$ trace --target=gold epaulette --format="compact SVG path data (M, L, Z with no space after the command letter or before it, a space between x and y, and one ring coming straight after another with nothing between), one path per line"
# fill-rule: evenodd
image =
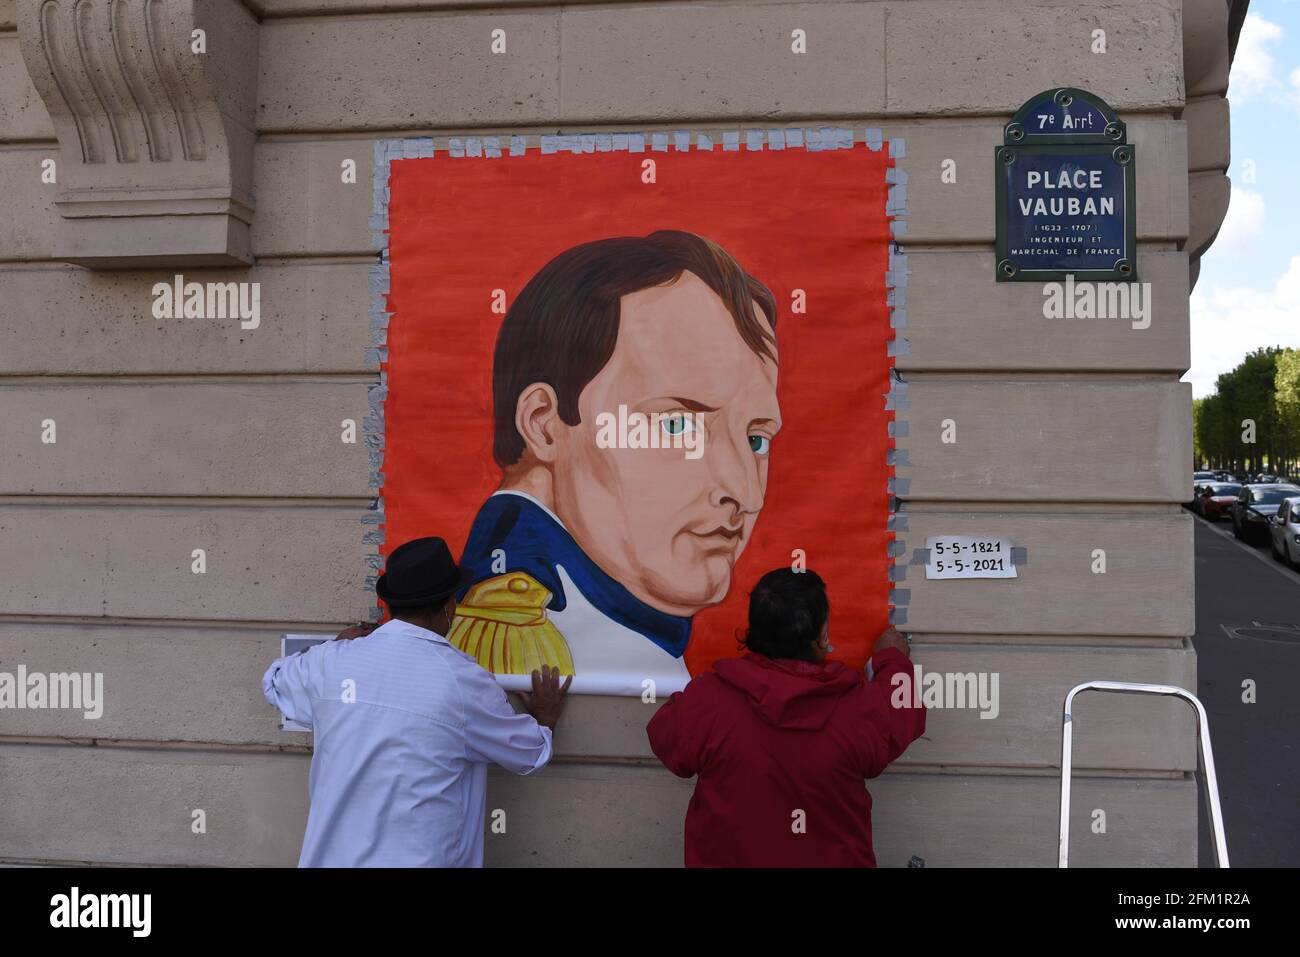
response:
M529 674L545 665L558 668L563 675L573 675L574 668L567 642L547 616L546 607L551 598L551 592L526 573L513 572L482 581L472 586L457 608L448 639L453 646L476 658L480 665L495 674Z

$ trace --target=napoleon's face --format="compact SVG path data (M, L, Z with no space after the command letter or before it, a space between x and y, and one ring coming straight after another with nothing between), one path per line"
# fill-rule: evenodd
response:
M552 472L555 510L580 546L598 565L648 605L671 614L687 616L722 600L729 589L732 567L746 545L764 501L772 441L780 427L776 364L751 350L737 330L735 320L717 294L694 274L685 271L675 282L622 296L618 337L610 360L579 394L579 425L557 424ZM669 436L694 428L687 455L680 440L655 443L665 447L613 447L598 438L598 422L619 414L620 406L640 415Z

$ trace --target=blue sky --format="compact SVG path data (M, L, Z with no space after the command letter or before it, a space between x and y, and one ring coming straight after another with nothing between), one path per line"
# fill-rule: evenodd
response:
M1191 300L1191 369L1183 379L1192 383L1195 398L1213 393L1216 375L1234 368L1249 351L1268 345L1300 347L1300 0L1252 0L1233 64L1228 95L1231 107L1231 204L1216 241L1202 259L1201 272Z

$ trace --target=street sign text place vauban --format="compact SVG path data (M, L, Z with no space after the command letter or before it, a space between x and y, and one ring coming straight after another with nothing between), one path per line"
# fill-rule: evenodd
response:
M1083 90L1059 87L1039 94L1025 103L1004 130L1004 142L995 152L997 224L996 280L1001 281L1057 281L1071 274L1079 281L1137 281L1134 147L1127 142L1126 126L1103 100Z

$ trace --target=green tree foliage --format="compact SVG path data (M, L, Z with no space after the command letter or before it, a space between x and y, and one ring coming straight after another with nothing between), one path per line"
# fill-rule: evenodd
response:
M1283 349L1276 356L1275 403L1280 422L1281 436L1285 448L1294 456L1300 449L1300 349ZM1293 473L1288 469L1288 475Z
M1250 353L1236 368L1218 377L1214 394L1194 403L1193 415L1194 445L1198 465L1229 469L1237 473L1269 471L1290 475L1296 471L1295 457L1300 451L1300 350L1267 347ZM1252 422L1254 442L1248 441Z

